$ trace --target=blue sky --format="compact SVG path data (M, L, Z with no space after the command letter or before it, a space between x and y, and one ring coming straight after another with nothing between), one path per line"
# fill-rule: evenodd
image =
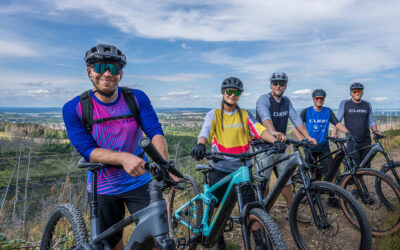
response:
M0 5L0 106L39 107L59 107L91 86L86 73L83 57L87 49L98 43L108 43L116 45L127 55L128 62L121 85L139 88L147 93L155 107L218 107L220 103L220 84L225 77L236 76L244 81L245 92L240 101L241 107L254 108L258 97L269 91L268 78L275 71L285 71L289 77L289 83L285 95L290 96L296 109L312 105L311 91L320 87L327 91L326 105L336 109L341 99L349 98L349 84L355 81L361 81L365 87L364 99L371 101L374 108L400 108L400 1L338 0L334 1L298 0L250 0L242 1L226 0L180 1L176 0L144 1L69 0L15 1L1 0Z

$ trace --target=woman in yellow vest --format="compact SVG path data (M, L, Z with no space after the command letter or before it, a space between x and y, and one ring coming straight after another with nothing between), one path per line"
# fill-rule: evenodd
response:
M221 108L209 111L205 117L201 132L198 137L198 144L191 150L191 156L198 161L204 158L206 150L205 144L211 142L212 145L211 152L221 152L237 154L248 152L250 147L250 135L270 143L276 143L276 147L284 151L285 144L278 142L274 136L268 132L264 126L257 122L251 113L246 110L239 107L237 103L243 90L243 83L239 78L231 77L226 79L222 82L221 89L223 97L221 104ZM240 159L224 156L224 160L216 162L210 161L212 168L209 173L209 185L211 186L230 173L242 166ZM247 190L243 190L244 197L244 203L254 201L254 193L250 188ZM224 239L222 235L217 244L217 249L226 249ZM249 159L246 165L252 164Z

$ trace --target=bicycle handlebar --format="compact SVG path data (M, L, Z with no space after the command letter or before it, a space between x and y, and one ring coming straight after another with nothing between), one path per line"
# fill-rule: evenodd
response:
M286 138L286 143L288 144L292 144L296 147L301 147L301 146L305 147L306 146L310 146L315 145L312 142L306 139L299 141L294 139L288 138Z
M252 153L244 153L236 154L221 152L207 152L205 157L209 160L217 159L218 160L225 160L222 158L217 157L220 156L228 156L234 158L238 158L242 160L246 160L250 159L254 156L261 153L266 152L268 156L277 152L275 150L273 147L274 146L265 146L264 148Z
M345 137L347 138L339 138L328 136L324 137L324 139L326 139L330 140L335 143L343 144L347 142L354 141L356 140L353 138Z
M157 164L161 167L166 169L167 171L176 176L179 178L183 178L183 174L170 163L163 158L154 146L149 138L145 137L143 138L142 138L139 144L151 159Z

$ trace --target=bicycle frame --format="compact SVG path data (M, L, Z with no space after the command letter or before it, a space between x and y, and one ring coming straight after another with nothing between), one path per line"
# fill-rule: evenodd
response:
M289 179L290 179L296 169L297 166L304 166L304 161L299 151L297 151L293 154L289 155L284 158L269 165L261 169L260 169L259 173L269 168L273 167L282 162L287 161L288 161L286 170L285 171L281 176L279 176L266 198L263 200L263 204L268 213L270 211L273 205L279 196L279 195Z
M338 149L331 153L312 163L315 164L321 161L325 158L336 153L336 154L331 163L330 168L328 175L325 179L327 181L332 182L335 177L337 183L340 183L340 180L349 175L353 176L354 185L356 186L361 198L364 203L368 203L370 199L368 189L363 179L359 179L354 176L358 168L362 168L368 164L379 151L385 154L382 145L379 143L368 146L372 148L367 155L358 167L350 155L357 151L349 153L343 143L344 142L337 142ZM348 167L347 171L343 173L339 176L336 177L338 171L343 160L344 160Z
M208 183L203 183L204 192L197 195L175 211L174 215L177 220L188 228L199 237L201 236L202 240L202 245L206 247L212 246L218 239L225 228L225 224L229 217L235 205L237 197L242 227L245 233L243 234L244 242L246 249L250 249L249 241L244 219L249 209L255 207L255 206L262 207L260 203L254 202L249 203L245 205L243 203L240 187L244 185L251 185L251 178L249 168L248 166L243 166L231 173L210 187ZM180 214L183 210L198 200L200 200L205 205L203 217L201 222L201 226L196 226L183 218ZM221 199L214 215L212 216L215 206L218 202L217 198L214 194L221 188L226 189Z
M297 166L299 166L299 171L303 181L302 189L306 192L307 199L311 210L312 215L316 225L321 228L325 228L327 224L329 224L325 215L324 211L320 197L315 195L313 198L311 192L310 194L311 184L313 180L311 169L308 164L303 158L300 152L296 146L295 149L295 153L292 154L260 170L261 171L268 168L276 165L284 161L288 161L286 169L283 174L279 176L268 195L263 201L263 204L268 213L277 199L282 190L295 171ZM317 213L316 207L320 212L321 217ZM313 199L317 200L316 201L316 205L314 205ZM306 171L309 177L305 176Z

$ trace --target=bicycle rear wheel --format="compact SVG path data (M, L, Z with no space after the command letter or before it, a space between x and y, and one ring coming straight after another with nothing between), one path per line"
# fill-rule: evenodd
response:
M375 236L383 236L392 234L400 229L400 191L398 186L386 175L379 171L372 169L361 168L356 170L354 177L351 175L346 176L342 181L340 185L352 194L360 204L367 216L371 226L372 234ZM349 220L355 225L358 226L349 212L348 215ZM357 189L354 183L356 178L361 190ZM344 207L345 213L346 211L346 207Z
M312 182L309 192L309 197L304 189L299 190L296 194L291 204L289 212L289 221L292 234L298 249L370 249L372 244L371 231L367 217L359 205L351 195L340 187L331 183L323 181ZM338 203L330 202L334 200L339 201L345 205L354 217L359 226L359 229L349 222ZM302 223L298 221L298 212L306 214L312 217L311 223ZM316 218L314 218L312 211L314 209ZM301 202L306 197L308 202Z
M179 182L178 187L171 188L168 198L167 206L168 218L170 233L171 237L179 238L183 238L187 241L190 235L189 229L185 226L178 222L174 216L174 212L199 193L199 187L196 181L192 177L188 175L184 175L184 178ZM202 218L203 212L203 206L202 201L198 200L188 206L182 211L181 215L190 221L192 225L200 226Z
M250 210L246 220L247 224L247 229L249 233L249 237L251 249L288 249L279 230L277 226L273 220L265 210L258 208L254 208Z
M74 205L70 204L63 204L54 209L50 215L48 220L45 226L42 238L40 245L40 250L57 249L72 249L77 246L81 246L86 243L88 238L88 234L86 228L85 222L79 210Z

